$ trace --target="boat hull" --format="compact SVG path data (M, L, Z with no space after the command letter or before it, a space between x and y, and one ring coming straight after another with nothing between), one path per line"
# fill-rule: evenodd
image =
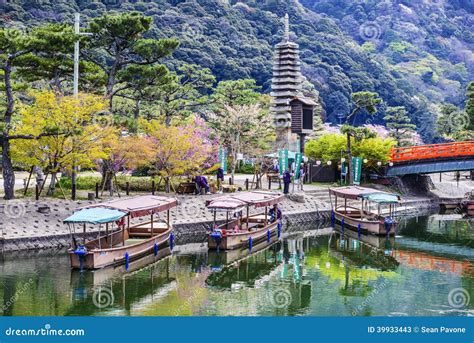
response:
M226 235L221 237L219 241L210 235L208 235L208 248L212 250L230 250L239 248L249 246L249 241L252 237L252 245L254 245L267 240L268 242L268 232L270 232L270 238L269 243L275 242L274 241L273 237L278 236L278 222L274 222L262 228L260 228L254 231L238 233L229 233Z
M471 200L466 203L466 210L468 215L470 216L474 216L474 200Z
M141 239L140 242L134 244L104 249L93 249L87 252L82 258L82 264L81 259L75 252L74 249L70 249L68 253L70 257L71 267L77 269L98 269L110 266L119 266L138 259L148 255L155 254L155 243L157 246L159 251L170 246L170 236L172 232L172 227L149 238ZM122 237L122 232L118 232L111 235L112 239L112 245L120 244L122 241L112 235L116 235ZM128 231L125 231L124 239L129 239Z
M342 224L342 220L344 219L344 226L357 231L360 224L361 231L372 234L377 235L387 235L387 232L385 228L384 219L371 221L367 220L362 220L354 216L361 214L357 211L343 211L337 210L334 211L335 219L337 223ZM391 227L388 233L390 235L395 235L396 229L396 222L394 222Z

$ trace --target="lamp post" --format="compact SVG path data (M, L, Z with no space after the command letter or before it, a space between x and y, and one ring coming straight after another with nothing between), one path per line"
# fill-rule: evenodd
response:
M73 88L73 95L76 99L78 96L79 71L79 62L80 44L79 37L77 37L74 46L74 65ZM77 180L77 168L75 159L74 157L73 162L71 178L71 196L72 200L76 200ZM92 35L92 33L80 33L80 14L75 12L75 21L74 23L75 33L77 36L84 35ZM75 145L74 136L73 138L73 150Z

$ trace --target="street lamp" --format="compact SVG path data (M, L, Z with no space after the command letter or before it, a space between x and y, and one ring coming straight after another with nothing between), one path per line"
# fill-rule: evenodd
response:
M79 69L79 56L80 48L79 43L79 38L77 38L74 45L74 70L73 91L73 95L76 99L78 96ZM76 163L74 160L73 162L71 178L71 194L72 200L76 200L77 178L77 168ZM75 18L74 27L76 36L85 35L92 35L92 33L80 33L80 14L75 12ZM74 138L73 140L73 147L74 145Z
M365 164L369 161L366 159L364 159L363 162Z
M381 160L380 162L379 160L377 163L377 167L378 165L380 167L382 164Z
M328 160L330 161L327 161L327 164L328 166L332 165L332 161Z
M321 161L319 160L317 160L316 163L317 166L320 166L321 165Z

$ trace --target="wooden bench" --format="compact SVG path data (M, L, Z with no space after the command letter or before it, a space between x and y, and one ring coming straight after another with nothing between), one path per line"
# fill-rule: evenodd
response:
M196 190L196 186L194 182L181 182L178 187L177 189L177 193L180 194L194 194Z

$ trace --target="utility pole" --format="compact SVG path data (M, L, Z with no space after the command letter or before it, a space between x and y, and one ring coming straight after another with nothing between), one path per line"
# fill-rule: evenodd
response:
M75 12L75 18L74 27L77 38L74 45L74 68L73 91L73 95L76 99L78 96L79 70L79 62L80 46L79 35L93 35L90 33L80 33L80 14ZM71 180L71 194L72 200L76 200L77 182L77 168L76 163L74 160L73 162ZM75 143L73 136L73 147Z

